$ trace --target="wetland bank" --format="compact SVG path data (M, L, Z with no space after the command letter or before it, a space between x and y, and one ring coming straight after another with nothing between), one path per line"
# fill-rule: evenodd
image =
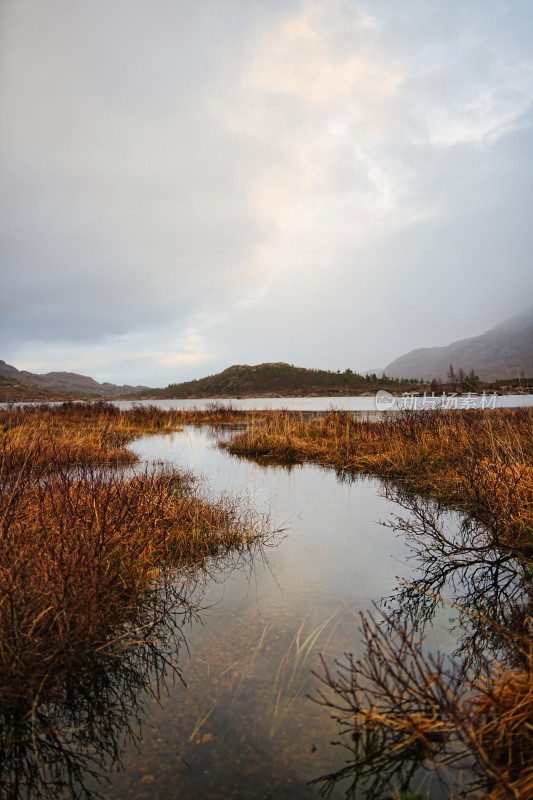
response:
M439 799L461 793L494 798L531 796L531 636L529 617L531 578L531 412L527 409L474 412L408 413L374 422L339 412L309 415L262 411L250 413L216 407L191 413L138 407L125 412L103 403L2 411L2 791L6 797L226 797L399 797L403 791ZM194 475L208 475L209 487Z

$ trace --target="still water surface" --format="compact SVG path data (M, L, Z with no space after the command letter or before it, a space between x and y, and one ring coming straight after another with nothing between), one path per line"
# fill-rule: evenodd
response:
M279 531L248 556L230 556L207 564L205 572L191 576L180 572L161 593L156 617L166 602L175 602L155 627L156 636L84 673L66 676L56 698L29 714L4 720L0 738L0 799L11 800L102 797L112 800L176 800L244 798L263 800L269 798L312 799L327 789L330 797L363 800L388 800L404 785L436 800L447 798L456 776L447 784L438 785L435 772L401 764L397 773L385 762L358 778L353 768L353 751L331 743L345 740L327 708L312 701L321 685L317 676L325 674L320 654L331 669L344 652L362 656L357 614L388 598L388 610L407 610L425 632L426 647L477 658L485 651L501 656L493 627L484 625L488 608L503 630L511 623L524 596L520 568L510 558L477 549L469 556L470 530L463 531L457 514L441 510L427 540L420 520L433 520L434 505L419 499L410 504L370 477L351 478L313 465L275 466L233 456L217 446L217 438L226 434L203 427L186 427L182 432L143 437L130 446L139 457L138 471L160 464L197 474L202 493L210 499L229 492L266 517L267 530ZM458 601L456 608L436 600L438 594ZM327 774L336 776L327 783L311 783Z
M269 515L272 528L285 530L263 556L232 570L222 570L202 587L196 618L182 628L186 644L178 658L182 681L168 684L159 695L145 703L140 745L127 747L123 757L123 771L113 773L104 794L110 798L228 798L317 798L320 788L308 782L345 766L346 751L331 744L339 732L327 709L314 703L305 695L314 693L318 683L310 671L321 671L320 652L331 665L344 651L358 652L357 612L397 590L399 577L410 579L412 570L406 560L411 551L404 539L380 523L389 519L396 506L383 497L381 482L364 477L352 483L340 481L334 472L309 465L287 468L262 465L232 456L217 447L214 435L206 428L189 428L182 433L145 437L131 445L142 461L160 461L204 475L213 496L226 492L247 496L257 509ZM447 613L440 613L434 623L428 643L446 648L455 644L446 627ZM330 796L344 797L347 788L341 781ZM431 782L426 772L421 785L428 790ZM432 797L442 796L434 786Z
M334 409L361 412L387 411L388 402L378 402L375 394L370 396L320 397L299 397L279 398L255 397L223 399L219 400L211 398L132 401L114 401L119 407L128 408L135 404L152 405L162 409L203 409L214 403L221 403L242 410L283 410L317 412ZM426 409L441 406L447 408L507 408L529 406L533 406L533 394L496 396L491 394L475 396L445 397L438 396L416 397L393 397L385 392L380 395L387 395L392 404L391 409L396 411L400 407L412 409Z

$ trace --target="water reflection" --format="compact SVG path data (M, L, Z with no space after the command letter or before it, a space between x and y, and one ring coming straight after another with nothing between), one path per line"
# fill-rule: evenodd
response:
M234 569L253 569L253 559L262 557L261 546L251 553L234 555L221 567L214 558L200 571L164 577L155 588L150 601L138 615L134 626L124 630L121 635L87 662L84 668L75 672L53 676L46 698L30 697L0 712L0 797L6 800L81 798L85 800L101 796L102 785L110 782L110 775L121 769L124 753L141 744L148 709L151 703L158 703L174 683L183 681L180 668L180 657L187 648L185 631L193 621L201 621L205 608L202 603L207 582L225 579Z
M506 787L513 772L514 732L498 730L499 704L513 686L512 670L527 675L531 668L533 582L530 568L516 554L495 550L485 532L471 518L462 519L433 502L392 485L385 488L385 496L404 510L384 524L403 534L413 550L409 559L414 569L412 580L400 582L399 591L381 601L374 614L365 612L358 615L364 643L363 655L357 658L348 653L332 667L324 660L322 671L317 674L318 688L311 699L329 709L338 724L340 739L334 743L347 751L348 761L344 768L314 779L324 797L341 788L346 798L363 797L367 800L380 800L404 792L419 792L436 797L465 796L488 791L495 781ZM447 654L427 645L425 638L443 609L447 611L458 642L453 652ZM503 754L499 736L510 752Z
M433 623L439 608L447 608L457 640L454 654L470 677L477 674L495 659L512 665L516 655L513 647L509 650L509 635L522 635L530 624L533 602L531 571L526 561L508 550L495 549L485 531L470 517L461 518L426 498L411 495L396 487L387 487L387 497L404 510L405 514L395 514L389 526L404 534L412 549L411 561L415 568L412 581L403 584L397 594L383 605L390 610L390 620L397 621L405 617L421 636Z
M378 729L364 729L356 734L352 734L350 743L337 743L346 748L348 754L347 765L342 769L311 781L311 785L318 785L321 797L329 797L338 789L339 795L349 800L357 798L368 800L397 800L404 793L414 800L425 798L449 798L449 781L445 781L442 775L436 772L432 764L427 762L427 752L419 742L415 741L403 747L403 738L401 734L382 726Z
M448 762L450 739L447 729L429 734L426 747L398 728L354 726L353 704L356 690L352 668L359 661L389 686L401 677L405 682L400 696L392 696L397 708L407 701L417 711L429 702L442 707L448 688L462 685L457 666L464 658L471 675L491 652L513 656L497 628L486 623L489 617L507 630L527 613L530 589L515 558L492 551L481 533L434 505L391 492L379 497L380 483L366 477L346 486L330 471L309 465L267 469L213 447L221 433L189 428L184 433L158 436L134 443L140 457L208 473L213 492L250 492L255 507L275 508L275 526L292 528L281 546L270 553L270 568L258 552L253 566L242 562L223 568L219 562L205 585L197 576L167 601L171 612L164 616L165 594L158 609L145 611L155 625L118 659L104 653L80 675L60 677L55 697L34 709L31 702L5 715L1 736L0 796L15 800L32 797L93 797L98 790L108 798L263 798L276 796L311 800L320 791L333 797L388 799L401 790L417 790L436 800L447 798L462 779ZM397 592L382 606L388 616L357 636L351 609L368 609L373 599L393 592ZM329 704L327 712L304 697L317 692L310 670L320 671L319 650L328 666L345 648L355 654L340 661L320 686ZM435 663L435 646L423 651L420 642L424 635L450 653ZM415 670L436 665L438 680L430 687ZM375 521L391 519L400 536ZM339 718L339 734L329 717L332 712ZM449 616L454 616L455 636L448 631ZM341 746L330 748L334 736Z
M337 721L340 737L333 744L345 752L346 764L342 769L318 777L311 782L319 786L321 795L370 800L398 800L402 793L438 800L455 796L469 766L468 780L477 780L469 754L455 750L456 741L451 744L454 724L445 719L441 727L436 721L443 710L452 703L461 679L452 671L450 659L444 655L433 656L424 651L412 629L394 625L392 632L379 623L387 618L362 613L360 621L365 650L360 658L347 654L331 668L325 661L321 673L317 675L318 687L311 699L327 708Z

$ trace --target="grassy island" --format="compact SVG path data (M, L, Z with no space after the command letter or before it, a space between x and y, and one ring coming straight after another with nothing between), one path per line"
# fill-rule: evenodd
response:
M250 426L226 444L230 452L292 462L310 461L342 471L368 473L400 481L404 487L429 495L438 501L449 504L471 514L490 531L495 543L526 550L533 547L533 408L493 410L407 411L374 420L356 416L349 412L334 411L308 418L285 412L271 415L267 420Z

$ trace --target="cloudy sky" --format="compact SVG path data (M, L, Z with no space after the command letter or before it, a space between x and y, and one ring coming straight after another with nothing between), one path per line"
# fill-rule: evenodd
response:
M161 385L214 373L234 363L285 361L303 366L364 371L382 366L413 347L437 345L477 334L532 304L533 186L533 3L526 0L154 0L0 0L0 357L22 370L73 370L105 381Z

